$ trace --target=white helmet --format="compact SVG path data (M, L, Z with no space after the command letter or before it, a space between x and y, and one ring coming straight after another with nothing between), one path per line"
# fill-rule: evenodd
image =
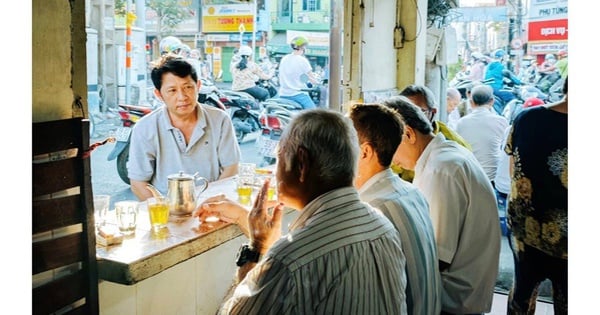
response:
M241 56L251 56L252 54L252 50L249 46L245 45L243 46L241 46L238 53Z
M159 48L161 52L161 54L172 53L173 53L177 54L182 47L182 41L177 38L173 36L169 36L164 38L160 41Z

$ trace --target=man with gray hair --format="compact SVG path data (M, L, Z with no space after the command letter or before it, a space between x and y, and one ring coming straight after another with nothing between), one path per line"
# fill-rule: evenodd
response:
M472 109L471 113L463 117L457 122L456 131L466 140L471 144L473 153L483 168L489 180L493 183L500 158L498 150L502 144L504 132L508 126L507 120L503 117L497 114L493 109L494 100L493 89L488 85L479 85L472 89L470 97L470 102Z
M454 141L447 140L442 134L434 134L430 121L418 107L402 96L396 96L384 101L384 105L392 107L401 115L405 124L404 136L393 158L394 162L415 173L413 184L421 190L428 202L438 250L439 269L442 280L442 314L469 314L490 312L498 269L501 233L493 188L479 163L471 152Z
M461 118L461 115L458 106L462 101L462 97L459 91L456 88L450 87L446 89L446 103L447 107L446 108L448 120L448 125L451 129L455 130L457 121Z
M357 134L350 119L337 112L324 109L315 109L302 112L291 121L280 138L276 172L279 204L271 212L267 204L268 180L263 186L250 213L245 216L239 205L232 205L232 201L224 200L201 205L201 211L215 213L221 218L227 218L241 225L246 223L250 243L241 248L238 261L237 285L231 298L227 299L221 310L221 314L406 314L406 288L405 259L399 234L392 223L381 212L361 201L353 182L357 173L359 146ZM280 239L283 205L302 211L289 228L289 234Z

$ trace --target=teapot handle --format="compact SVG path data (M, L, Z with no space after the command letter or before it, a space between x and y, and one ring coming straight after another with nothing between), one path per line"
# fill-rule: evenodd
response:
M194 178L195 186L202 186L201 187L201 188L197 193L197 197L203 192L208 188L209 181L206 178L199 176L196 175ZM198 185L198 182L202 182L202 184L200 185ZM199 198L195 198L197 199Z

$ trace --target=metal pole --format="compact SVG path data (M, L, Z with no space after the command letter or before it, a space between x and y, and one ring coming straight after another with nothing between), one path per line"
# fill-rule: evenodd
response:
M252 58L255 62L256 60L256 55L255 51L256 43L256 38L257 18L257 0L254 0L252 4L252 14L253 18L252 33Z
M342 20L343 16L344 2L343 0L331 0L330 27L329 52L329 80L328 84L329 88L329 94L328 107L332 109L340 111L342 110L341 101L341 72L340 74L341 65L342 39L341 28L343 24Z
M133 22L131 18L132 13L131 12L132 4L132 0L127 0L126 7L127 14L126 21L126 43L125 47L126 51L125 67L126 65L125 82L125 103L129 105L131 100L130 96L131 82L130 83L131 69L131 55L132 47L131 43L132 25Z

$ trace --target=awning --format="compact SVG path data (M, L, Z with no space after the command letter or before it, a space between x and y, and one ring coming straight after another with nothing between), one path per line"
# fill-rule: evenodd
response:
M291 53L292 50L290 46L287 42L286 33L278 33L268 40L266 47L269 54L286 54ZM319 46L313 46L309 45L306 50L305 54L308 56L329 57L329 47Z

